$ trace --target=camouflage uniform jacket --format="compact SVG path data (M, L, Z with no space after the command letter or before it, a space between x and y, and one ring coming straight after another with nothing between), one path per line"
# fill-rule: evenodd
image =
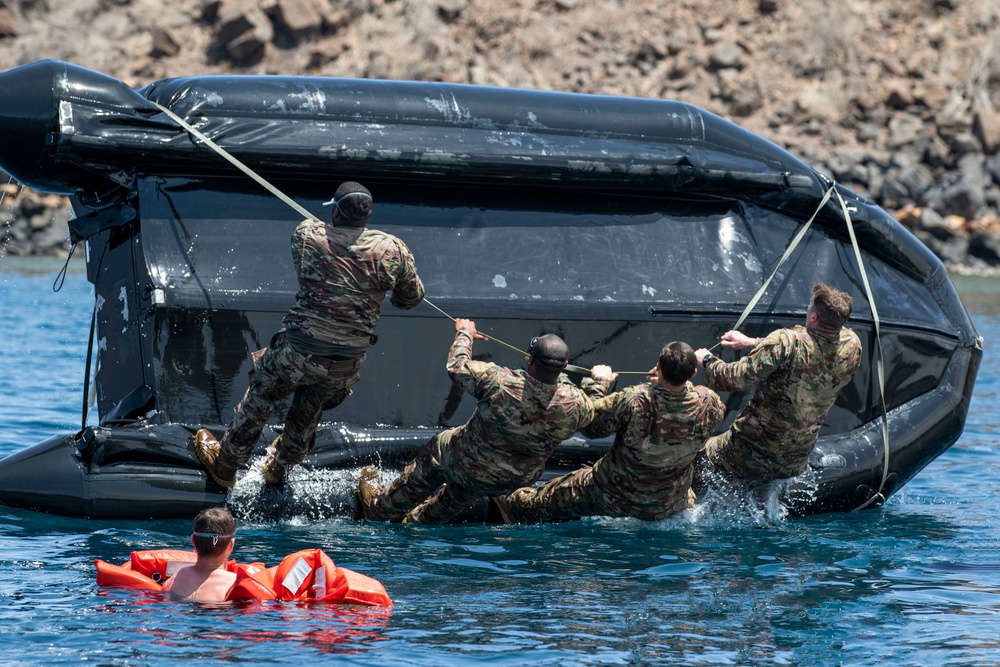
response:
M852 379L861 361L861 344L857 334L843 326L837 340L808 330L802 325L774 331L754 347L748 355L736 362L726 363L713 357L705 365L706 385L718 391L740 390L756 382L760 383L750 401L729 430L732 451L727 455L735 459L748 456L778 479L802 473L825 417L843 387Z
M692 463L725 414L725 407L715 391L687 382L681 391L675 392L653 383L632 386L607 396L599 397L605 390L601 384L584 382L585 390L594 398L595 418L583 434L596 439L615 433L613 446L593 467L593 481L612 504L622 508L623 513L650 519L658 519L685 507L693 473Z
M475 482L487 489L509 490L535 482L542 474L547 460L557 445L588 424L594 415L590 398L564 375L560 375L556 384L543 384L522 370L516 371L490 363L471 360L472 341L467 333L459 331L449 352L447 369L451 378L477 399L477 407L468 421L450 433L450 442L442 450L442 465L450 471L450 475L467 483Z
M405 244L390 234L375 229L339 227L313 219L306 219L298 225L292 236L292 254L299 281L299 288L295 303L283 320L284 328L323 343L364 349L373 337L385 293L392 291L391 304L405 310L418 305L424 297L424 288L417 274L413 256Z

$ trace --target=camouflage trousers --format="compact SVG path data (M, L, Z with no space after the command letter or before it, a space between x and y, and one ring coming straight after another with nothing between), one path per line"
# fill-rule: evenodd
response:
M808 467L808 455L801 465L783 465L777 460L762 456L756 449L745 443L745 435L735 435L731 428L723 433L708 439L705 447L696 460L696 488L701 488L706 485L706 478L713 472L731 480L753 484L769 482L773 480L793 477L803 472Z
M390 486L377 500L378 508L396 522L406 517L407 522L438 524L447 523L479 499L491 495L506 494L525 483L509 471L491 470L464 470L462 466L448 465L456 457L451 448L452 435L459 429L449 429L439 433L427 443Z
M277 410L278 404L292 394L292 403L286 415L284 429L275 446L278 461L288 468L299 464L314 445L315 433L323 412L339 405L351 392L351 387L360 379L360 367L365 357L349 362L336 362L329 368L327 360L311 355L298 354L284 339L283 334L278 334L255 363L249 374L249 385L245 395L235 410L235 415L222 438L220 455L239 466L248 460L264 426Z
M653 502L643 502L631 501L608 493L595 482L592 467L586 466L580 469L549 481L539 487L528 487L519 489L505 497L510 520L515 523L559 522L586 516L633 517L648 521L659 520L694 506L696 497L688 484L678 488L677 493Z

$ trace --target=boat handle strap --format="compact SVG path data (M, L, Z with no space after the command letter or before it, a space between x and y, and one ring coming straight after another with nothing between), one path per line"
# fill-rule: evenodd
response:
M885 393L884 354L881 339L880 320L855 232L854 226L845 201L838 191L836 194L850 237L855 256L860 272L865 292L871 311L874 324L877 349L876 364L876 374L879 390L879 396L882 408L881 423L883 450L883 467L881 480L878 489L862 504L851 511L858 511L867 507L877 500L881 499L880 505L886 501L882 493L888 476L889 468L889 434Z

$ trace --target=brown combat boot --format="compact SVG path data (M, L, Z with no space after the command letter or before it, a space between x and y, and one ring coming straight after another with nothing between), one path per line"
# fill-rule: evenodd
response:
M199 429L195 435L195 452L198 459L215 482L228 489L236 484L236 473L238 466L221 455L221 445L208 429Z
M383 489L377 469L373 466L365 466L360 473L357 494L362 517L370 521L387 521L389 517L377 508L377 499L381 494Z
M287 466L278 459L278 446L281 436L280 436L273 441L271 450L267 458L262 467L262 475L265 482L270 485L280 485L284 480L288 471L293 466Z

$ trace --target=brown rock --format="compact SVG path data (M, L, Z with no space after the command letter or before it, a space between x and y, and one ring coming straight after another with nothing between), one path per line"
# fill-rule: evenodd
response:
M274 15L277 24L295 43L319 35L323 25L323 17L312 0L277 0L275 4Z
M980 109L975 112L973 119L972 132L979 140L986 155L994 155L1000 148L1000 114L990 109Z
M0 8L0 38L15 37L19 35L19 31L17 23L15 19L7 9Z
M458 19L466 8L467 0L438 0L437 5L439 16L446 22L452 22Z
M888 146L891 148L897 148L914 143L918 137L924 130L924 123L919 117L908 114L896 114L889 120L889 135Z
M270 21L259 8L253 7L246 8L240 3L233 0L224 0L218 11L219 24L216 34L216 39L234 61L241 62L257 59L263 56L267 44L273 40L274 34Z
M932 110L937 110L944 106L948 101L951 94L950 90L947 86L940 84L925 84L916 87L913 92L914 101L923 105Z
M962 216L952 214L941 218L940 216L934 217L926 215L922 216L921 221L921 225L927 229L939 228L953 235L968 235L968 221ZM932 209L927 209L927 211L932 211Z
M40 201L41 206L47 209L54 209L59 207L68 205L68 200L62 196L50 193L43 196Z
M758 10L761 14L766 15L772 14L778 10L778 4L777 0L758 0Z
M897 82L890 85L887 89L887 93L885 99L886 105L895 109L905 109L913 103L913 97L907 84L901 82Z
M308 67L311 69L319 69L340 57L348 48L344 40L334 36L332 36L315 43L310 49L309 54Z
M988 213L976 220L970 222L970 228L973 230L978 230L991 235L996 235L1000 234L1000 216L993 213Z
M913 204L907 204L894 212L893 215L895 219L909 229L914 229L918 224L921 216L922 208Z
M992 266L1000 265L1000 236L989 234L982 232L978 232L973 234L969 241L968 252L971 256L980 258Z
M151 33L152 37L152 47L149 55L155 58L172 57L177 55L180 51L180 45L178 40L171 31L165 28L158 27L154 27Z
M905 77L908 73L907 67L905 65L898 57L887 55L882 58L882 65L887 72L898 77Z
M709 58L711 66L718 69L737 68L742 68L743 65L741 61L743 53L741 49L736 45L732 43L723 43L713 48L709 54Z
M31 216L29 220L29 225L31 229L37 231L48 227L51 223L51 216L43 212Z

